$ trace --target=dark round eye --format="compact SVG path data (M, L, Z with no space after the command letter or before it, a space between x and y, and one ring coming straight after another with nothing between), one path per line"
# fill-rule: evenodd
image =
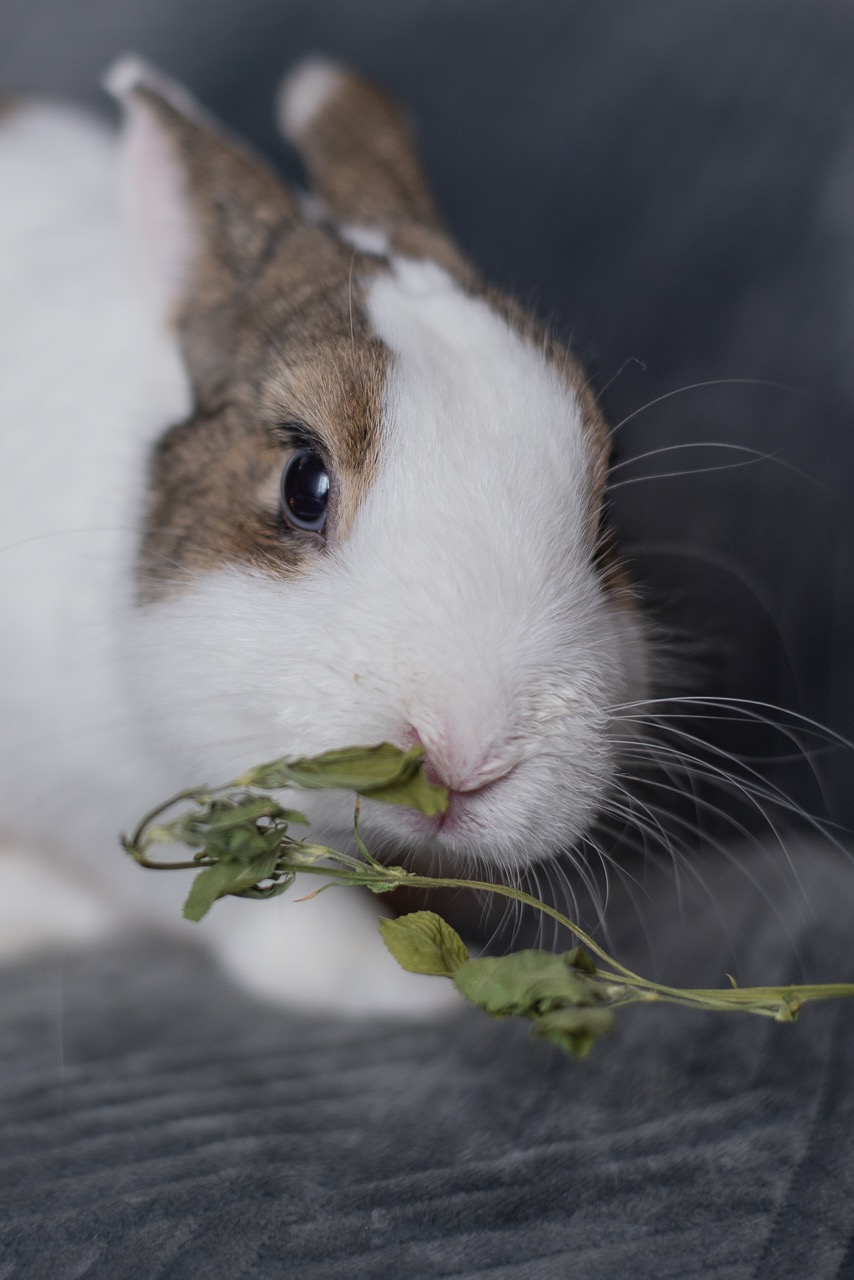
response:
M281 482L281 495L282 509L285 520L296 529L321 533L326 523L330 489L330 479L323 460L315 450L302 449L292 455L284 469Z

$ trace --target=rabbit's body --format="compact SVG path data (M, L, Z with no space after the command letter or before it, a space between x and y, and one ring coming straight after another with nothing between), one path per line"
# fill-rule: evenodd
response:
M146 777L118 658L121 622L128 615L147 452L187 392L162 327L147 321L130 285L130 261L119 208L115 137L93 121L56 108L21 105L0 122L0 164L5 190L17 193L0 214L0 296L3 312L3 375L0 381L0 548L3 762L0 771L0 825L48 845L64 841L62 813L69 814L69 831L85 824L95 778L101 802L115 797L113 820L125 809L128 784ZM162 777L142 784L142 793L155 794Z
M0 172L16 199L0 215L0 275L6 368L0 386L0 590L5 618L0 636L0 825L14 840L67 858L128 917L179 921L177 886L135 868L116 851L115 836L152 803L189 782L220 781L262 759L364 742L421 740L453 799L444 821L368 804L364 831L377 847L511 867L558 850L583 835L614 778L616 707L645 686L644 632L623 580L597 542L607 450L603 428L577 368L514 307L484 288L442 230L394 108L362 82L328 66L307 68L291 87L283 115L325 204L320 220L307 221L277 179L216 131L181 91L126 63L113 80L131 115L125 160L144 269L134 265L117 193L120 147L98 124L43 107L18 107L0 121ZM410 984L379 951L374 923L353 894L324 894L315 905L219 903L204 928L233 969L258 990L350 1006L407 1004L430 984ZM318 835L346 841L352 814L347 796L300 797ZM353 990L341 986L356 950L366 958Z

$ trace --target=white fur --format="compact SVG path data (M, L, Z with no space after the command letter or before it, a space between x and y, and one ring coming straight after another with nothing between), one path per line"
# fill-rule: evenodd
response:
M0 741L0 826L51 849L69 839L91 858L123 863L111 835L130 819L125 796L142 792L154 797L166 779L140 758L116 647L119 615L128 611L145 451L170 415L186 411L187 388L172 345L151 315L135 303L116 197L115 139L87 118L34 106L14 113L0 130L0 162L8 194L0 209L0 347L4 366L0 386L0 476L0 598L3 602L0 659L3 737ZM15 914L8 892L1 897L5 913Z
M111 935L116 925L116 917L105 902L80 882L79 872L67 860L48 860L30 850L6 843L0 853L0 963L45 950L66 949L89 946Z
M378 228L354 223L346 223L338 225L337 230L339 237L360 251L376 256L385 257L389 252L389 243L388 236Z
M298 142L310 127L312 122L329 101L340 91L348 77L347 71L333 61L318 57L312 57L303 61L284 78L279 91L277 103L277 117L282 132L288 140Z
M640 629L607 599L590 565L588 534L591 456L575 398L537 350L435 265L399 259L368 287L369 319L395 357L386 389L379 469L348 538L309 575L289 583L236 567L198 577L179 594L140 610L131 599L146 454L161 431L188 412L188 386L158 301L138 291L116 200L116 143L100 127L72 114L35 107L12 116L0 130L0 169L12 198L0 203L0 422L0 593L5 615L0 637L0 821L14 839L71 852L80 876L124 918L147 918L207 938L234 974L255 992L340 1008L407 1009L448 999L447 987L402 974L378 942L375 912L349 891L304 904L223 902L199 928L179 921L184 883L138 870L118 850L115 836L152 803L187 783L224 780L260 759L418 734L444 777L466 797L452 824L438 833L421 816L379 805L366 805L367 838L465 859L470 853L505 868L562 847L587 825L613 775L609 706L629 696L631 666L642 667ZM301 796L321 838L350 839L353 812L348 796ZM154 129L154 198L184 217L181 182ZM17 909L9 872L0 909L12 917ZM353 981L354 953L369 981Z

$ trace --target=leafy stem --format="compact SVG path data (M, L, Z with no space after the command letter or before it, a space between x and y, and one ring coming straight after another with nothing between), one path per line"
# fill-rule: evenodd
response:
M494 882L424 875L378 861L366 846L359 829L360 797L417 808L428 815L445 812L448 792L428 780L422 768L423 750L417 746L405 752L387 743L375 747L347 749L294 761L280 760L261 765L222 787L185 789L145 815L122 846L142 867L155 870L193 870L197 872L184 907L185 918L198 921L225 895L271 898L287 890L298 875L319 876L325 881L309 897L335 886L363 887L380 895L404 885L414 889L461 888L502 896L546 914L570 932L582 944L562 955L530 950L499 957L470 957L461 937L434 912L420 911L379 923L386 945L404 969L450 978L464 997L495 1016L519 1016L531 1021L533 1033L580 1057L612 1026L613 1010L629 1003L666 1003L715 1011L743 1011L791 1023L806 1002L854 996L854 983L698 989L668 986L638 975L608 954L589 934L558 910L518 888ZM293 787L343 789L356 792L354 835L358 856L293 837L289 827L309 824L302 812L282 806L269 792ZM150 849L178 843L195 850L192 859L170 861L150 856Z

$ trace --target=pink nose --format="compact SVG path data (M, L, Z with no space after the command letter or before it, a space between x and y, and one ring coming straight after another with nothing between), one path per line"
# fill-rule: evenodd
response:
M521 756L509 750L502 752L492 751L474 765L456 764L453 746L440 741L426 744L416 728L410 727L406 735L406 746L420 745L427 751L423 763L424 772L429 781L444 786L452 793L472 793L482 790L508 776L518 766Z

